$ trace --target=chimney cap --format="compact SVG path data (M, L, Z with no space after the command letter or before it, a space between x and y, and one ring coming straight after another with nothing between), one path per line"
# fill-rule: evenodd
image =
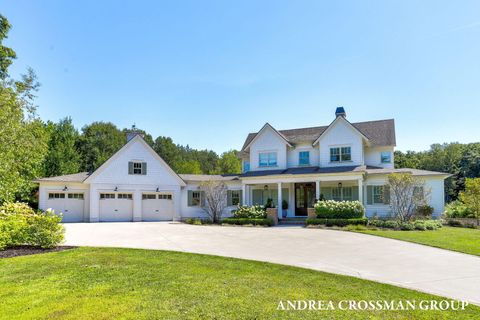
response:
M336 117L337 117L341 116L345 118L346 117L346 113L344 107L337 107L335 113Z

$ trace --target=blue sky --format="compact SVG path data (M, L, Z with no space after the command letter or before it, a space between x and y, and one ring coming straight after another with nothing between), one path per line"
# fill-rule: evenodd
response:
M202 149L207 148L219 152L241 147L247 133L259 130L266 121L278 129L325 125L332 122L336 106L344 106L351 122L390 118L396 118L397 150L424 150L433 142L475 142L480 140L480 1L156 1L17 1L3 1L0 11L14 25L6 44L15 49L19 57L11 69L14 74L22 73L29 66L35 70L42 85L38 95L39 114L45 120L55 120L71 115L77 128L94 121L111 121L121 128L135 124L155 136L171 136L175 142Z

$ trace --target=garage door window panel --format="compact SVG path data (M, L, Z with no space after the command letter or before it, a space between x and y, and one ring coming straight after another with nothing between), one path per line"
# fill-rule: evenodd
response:
M65 198L65 194L63 193L49 193L49 199L63 199Z
M132 194L119 194L118 193L117 198L120 199L132 200L133 198Z

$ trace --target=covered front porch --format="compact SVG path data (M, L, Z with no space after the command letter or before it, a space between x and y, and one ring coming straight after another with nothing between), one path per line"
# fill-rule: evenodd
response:
M286 177L279 177L275 179L242 179L242 203L246 205L267 205L269 202L277 208L278 219L300 217L307 217L308 208L313 208L314 204L317 200L328 200L345 201L358 200L363 203L363 175L348 176L303 177L288 178Z

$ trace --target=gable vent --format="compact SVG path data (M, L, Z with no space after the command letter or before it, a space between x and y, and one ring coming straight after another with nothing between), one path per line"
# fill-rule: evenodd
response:
M344 107L337 107L335 113L336 117L342 116L342 117L346 118L346 113Z

